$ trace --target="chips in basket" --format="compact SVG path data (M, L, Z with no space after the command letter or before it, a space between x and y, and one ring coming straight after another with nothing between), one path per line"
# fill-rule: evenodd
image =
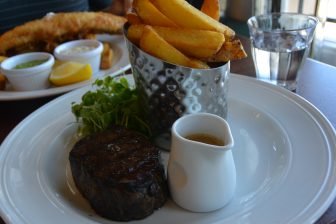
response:
M233 60L241 59L247 56L239 39L237 39L233 30L218 21L219 17L219 0L205 0L200 10L194 7L184 0L134 0L132 10L127 16L129 25L127 34L127 38L146 52L161 59L171 63L193 68L204 69L209 68L208 62L220 62L224 63Z

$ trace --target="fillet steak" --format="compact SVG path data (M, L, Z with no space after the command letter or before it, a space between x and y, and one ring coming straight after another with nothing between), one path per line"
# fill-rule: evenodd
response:
M69 157L73 178L77 187L82 194L89 202L92 208L100 215L109 219L117 221L125 221L142 219L153 213L154 210L162 207L167 198L168 190L164 169L160 159L160 153L159 149L143 136L135 132L119 126L114 126L112 129L93 135L84 138L78 141L70 153Z

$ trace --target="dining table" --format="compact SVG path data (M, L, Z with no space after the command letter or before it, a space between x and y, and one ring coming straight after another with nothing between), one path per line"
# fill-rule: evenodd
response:
M309 102L326 117L334 128L336 128L336 68L308 57L303 66L298 81L297 89L295 93ZM30 114L44 105L60 96L61 94L51 96L20 100L0 101L0 145L9 133L23 120ZM238 35L247 53L248 57L240 60L230 62L230 69L231 73L252 77L256 78L256 74L250 50L250 39L247 37ZM326 211L315 223L320 224L327 224L336 223L336 199ZM5 222L0 220L0 224ZM333 160L336 162L334 157Z

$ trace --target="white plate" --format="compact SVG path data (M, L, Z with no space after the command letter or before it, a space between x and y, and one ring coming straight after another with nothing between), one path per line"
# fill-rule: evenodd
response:
M336 138L335 131L325 117L314 107L304 99L284 89L247 77L232 75L230 79L229 100L229 114L228 121L231 126L235 143L233 151L237 169L237 187L235 196L229 205L217 211L209 213L192 213L178 207L170 199L163 207L147 218L134 223L202 223L206 224L213 223L312 223L320 217L334 200L336 181L336 169L335 156ZM96 215L78 192L73 183L68 162L68 153L75 141L76 126L70 110L71 102L80 100L80 96L91 88L88 86L64 95L52 101L31 114L14 129L1 145L0 152L0 199L1 215L7 223L115 223ZM167 163L168 153L163 153Z
M14 91L8 82L4 91L0 91L0 101L8 101L28 99L43 97L60 94L91 84L96 78L100 78L106 75L114 76L119 74L125 71L130 68L127 48L124 39L122 35L113 35L103 34L101 35L97 35L97 39L101 41L105 41L110 43L112 48L114 52L113 61L113 65L110 69L102 70L96 74L89 80L77 83L59 87L53 86L47 89L38 90L32 91Z

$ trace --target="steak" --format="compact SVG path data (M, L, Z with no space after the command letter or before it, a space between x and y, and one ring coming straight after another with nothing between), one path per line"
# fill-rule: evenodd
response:
M70 153L69 157L73 178L77 187L82 194L89 202L92 208L100 215L106 218L117 221L125 221L142 219L153 213L153 211L163 206L167 199L168 189L164 169L161 162L159 149L143 136L135 132L119 126L114 126L112 129L93 135L84 138L78 141Z

